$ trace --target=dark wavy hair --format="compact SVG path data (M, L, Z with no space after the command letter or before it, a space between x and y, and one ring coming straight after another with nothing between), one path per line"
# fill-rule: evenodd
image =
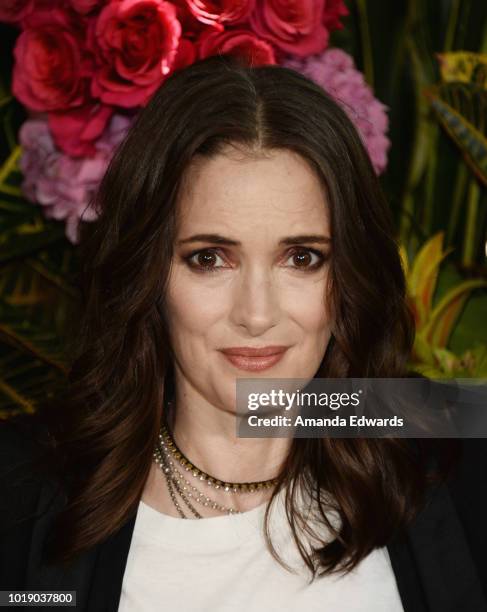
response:
M114 156L96 197L97 221L83 226L80 245L83 312L73 344L68 391L45 409L43 417L50 432L52 462L65 491L66 503L51 532L48 548L49 561L65 561L100 542L119 529L136 511L149 471L165 403L174 390L173 359L166 319L165 299L176 228L176 202L183 175L195 154L210 157L221 154L229 144L237 145L252 155L275 149L289 149L308 161L328 193L333 248L330 264L330 301L335 320L332 335L316 377L408 377L408 364L414 336L413 320L405 299L405 280L389 210L369 158L354 125L335 101L316 84L295 71L278 66L250 66L226 54L203 60L170 75L145 107ZM285 502L293 537L312 575L352 570L373 548L386 545L419 511L429 479L423 446L398 439L324 439L293 439L276 488L265 512L265 533L272 554L279 560L270 538L267 516L277 491L286 486ZM334 536L309 552L304 541L309 529L297 501L298 486L309 492L318 503L322 519ZM327 513L332 508L342 522L338 528L329 523ZM322 496L323 490L330 494L326 504Z

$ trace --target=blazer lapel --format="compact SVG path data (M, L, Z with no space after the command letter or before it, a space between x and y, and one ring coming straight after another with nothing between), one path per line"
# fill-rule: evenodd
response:
M122 583L136 516L131 517L120 530L98 545L80 555L70 565L47 565L41 561L44 542L55 515L62 509L64 502L51 483L45 482L42 486L35 514L40 517L36 520L32 533L25 585L25 590L65 590L76 591L76 609L80 612L117 612L121 591Z
M42 486L35 514L40 516L35 522L31 538L31 543L27 565L25 590L67 590L76 591L76 608L81 611L87 609L87 598L97 553L97 547L77 557L75 561L68 565L48 565L42 562L43 546L50 526L57 512L61 510L64 502L51 482L45 481Z
M487 603L478 574L466 542L462 526L446 486L441 484L429 498L426 506L409 528L405 537L395 540L388 548L403 604L406 612L415 612L425 610L431 612L487 612Z
M409 539L406 534L397 537L387 546L391 562L402 603L405 612L428 612L426 600L419 573L412 553Z
M119 531L114 534L99 546L99 553L97 557L88 604L88 611L96 610L98 612L117 612L121 594L122 584L136 518L134 514L122 527Z

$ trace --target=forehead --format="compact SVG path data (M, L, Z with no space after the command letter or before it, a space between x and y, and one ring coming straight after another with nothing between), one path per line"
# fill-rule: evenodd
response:
M328 208L325 188L306 160L292 151L282 149L266 151L265 155L251 156L240 151L232 149L211 158L202 157L194 158L184 175L178 200L178 208L181 232L186 230L199 231L220 229L236 234L266 230L280 232L291 229L294 233L324 231L329 231Z

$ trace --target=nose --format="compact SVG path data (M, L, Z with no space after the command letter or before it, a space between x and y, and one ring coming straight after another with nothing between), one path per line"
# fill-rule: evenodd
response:
M261 335L277 324L280 314L280 302L278 289L275 284L271 271L253 268L242 273L234 293L230 319L234 325L245 328L248 334L253 337Z

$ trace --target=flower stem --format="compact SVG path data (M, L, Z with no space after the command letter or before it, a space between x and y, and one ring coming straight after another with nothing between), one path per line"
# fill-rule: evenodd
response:
M467 203L467 216L463 244L462 265L468 267L472 265L474 260L476 243L476 225L478 213L478 207L480 195L480 187L475 177L470 180Z
M456 29L458 21L460 4L460 0L453 0L451 6L450 15L448 21L444 44L443 47L444 52L448 52L453 49L455 34Z
M356 4L358 12L359 18L360 36L362 49L363 71L367 82L372 89L374 88L374 73L371 41L369 25L367 14L366 0L356 0Z
M464 198L465 190L469 173L466 165L463 160L460 160L457 169L451 209L448 226L446 241L447 246L452 244L456 227L458 223L460 212Z

